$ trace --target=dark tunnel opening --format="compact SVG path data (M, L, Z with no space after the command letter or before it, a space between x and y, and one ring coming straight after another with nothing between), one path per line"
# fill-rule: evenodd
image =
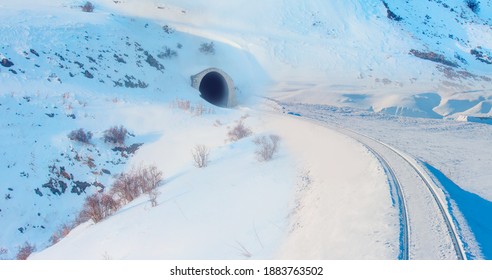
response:
M222 107L227 107L228 89L227 83L224 77L220 73L216 72L210 72L204 76L200 83L199 90L201 94L201 97L210 103Z

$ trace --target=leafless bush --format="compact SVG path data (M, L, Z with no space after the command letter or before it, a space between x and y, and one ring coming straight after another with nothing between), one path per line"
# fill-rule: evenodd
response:
M280 139L280 137L276 135L269 135L268 137L264 136L260 136L254 139L253 141L257 147L256 151L255 152L259 161L268 161L272 159L274 155L278 152L278 147Z
M235 242L237 243L239 247L236 247L236 248L240 253L243 257L250 258L253 256L249 251L243 244L238 241Z
M312 178L309 170L302 170L298 176L298 180L297 184L300 191L308 190L313 182L313 180Z
M81 215L85 220L92 219L96 223L111 215L119 209L120 205L110 194L106 194L96 193L86 198Z
M60 226L57 231L54 232L50 238L50 240L51 244L55 244L68 235L73 228L77 225L75 222L71 222L73 223L65 223Z
M156 199L159 194L157 188L160 184L162 180L162 172L158 170L155 166L142 167L144 168L133 169L129 172L118 175L109 194L97 193L87 197L77 221L71 226L62 227L61 231L54 234L53 241L54 243L67 234L75 226L83 222L91 219L96 223L115 213L120 207L132 201L144 193L148 194L153 207L157 205Z
M19 260L26 260L32 253L36 251L36 247L28 242L25 242L19 249L18 254L17 252L16 259Z
M85 131L83 128L79 128L81 129L71 131L67 136L70 140L75 141L82 142L80 143L90 144L91 138L92 140L93 133L89 131Z
M170 106L172 108L176 108L190 113L195 115L196 116L200 116L206 114L214 114L215 112L212 108L204 106L203 104L199 102L194 104L193 104L188 100L180 99L176 99L172 102Z
M104 131L104 135L103 138L105 142L109 142L114 144L123 145L125 142L128 132L126 128L122 126L114 126Z
M157 188L162 181L162 172L158 170L156 166L150 166L148 167L133 169L129 172L120 174L114 183L111 192L115 197L118 200L123 204L129 203L144 193L149 194L149 198L158 196Z
M172 108L177 108L184 111L189 111L191 107L191 103L189 100L185 100L176 98L171 105Z
M215 47L213 42L209 42L211 43L202 43L200 46L199 51L205 54L211 54L211 55L215 54Z
M221 121L218 119L213 123L214 128L215 127L219 127L223 125Z
M148 193L152 191L156 190L162 181L162 171L158 170L156 166L146 166L148 167L141 168L138 170L137 175L142 177L142 192L144 193Z
M205 106L202 105L204 104L198 103L194 108L194 112L196 116L200 116L203 115L206 110Z
M194 162L194 165L199 168L205 168L208 164L209 153L209 149L206 146L202 145L196 145L192 151L193 158Z
M149 200L151 202L151 206L154 207L158 205L157 201L157 197L161 194L160 193L157 188L148 192Z
M103 255L102 253L102 259L105 260L112 260L113 258L106 250Z
M6 255L7 255L9 251L7 251L9 250L3 247L0 247L0 260L4 260L4 257L1 256Z
M123 173L118 175L112 187L111 192L116 198L118 200L123 204L129 203L141 195L140 184L139 179L134 175L132 171L129 173Z
M168 47L164 47L164 50L160 52L157 56L161 59L169 59L175 57L179 56L178 55L176 51L171 49Z
M84 5L81 6L82 11L85 12L93 12L94 10L94 6L91 2L87 1Z
M243 120L244 119L242 119L237 122L237 124L228 131L228 137L229 141L234 142L246 137L250 136L252 134L252 130L244 125Z
M165 33L170 34L174 33L175 31L176 30L168 25L164 25L162 28Z

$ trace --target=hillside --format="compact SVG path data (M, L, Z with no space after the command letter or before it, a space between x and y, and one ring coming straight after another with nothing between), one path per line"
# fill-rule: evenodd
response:
M304 3L277 0L267 2L235 1L228 3L213 0L204 5L196 2L170 1L161 2L161 9L155 9L154 3L143 4L138 1L126 1L115 7L121 11L155 19L166 18L179 30L220 41L239 47L250 53L266 71L272 83L267 95L286 101L354 107L397 115L439 118L463 114L490 115L491 77L491 23L492 1L480 1L480 10L476 14L460 0L415 2L409 1L312 1Z

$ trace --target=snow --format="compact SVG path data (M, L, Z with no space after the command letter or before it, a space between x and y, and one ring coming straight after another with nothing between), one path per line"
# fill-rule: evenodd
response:
M265 116L247 122L254 123L255 133L275 132L282 138L282 151L273 161L258 163L254 155L254 145L250 138L233 143L224 144L225 128L212 126L211 120L193 119L193 128L190 132L190 125L178 126L172 129L173 135L165 135L160 139L144 148L132 161L139 162L141 156L147 162L154 162L169 174L165 184L161 187L158 207L152 208L145 197L133 202L113 216L98 224L89 226L83 231L72 233L56 245L32 256L35 259L100 259L107 255L116 259L268 259L275 256L285 258L360 258L379 259L394 258L397 253L397 218L388 193L385 177L376 160L359 144L348 138L311 124L278 117ZM297 169L301 167L309 170L314 182L305 198L301 193L300 212L294 214L297 223L291 225L288 216L292 211ZM192 167L190 151L196 139L212 148L211 165L202 170ZM355 210L342 214L333 215L348 204ZM306 243L301 241L308 235L317 241ZM291 125L297 126L295 132L290 129ZM329 149L324 149L326 143L330 143ZM278 246L286 247L278 252ZM326 154L320 157L320 151Z
M300 3L296 1L274 1L253 3L242 1L227 3L220 1L210 1L205 5L196 2L176 1L157 2L164 9L156 9L150 4L141 4L137 1L128 1L123 5L105 4L124 12L136 10L135 14L156 19L164 17L171 20L176 28L184 32L225 42L252 53L271 78L273 86L269 91L268 96L285 101L344 106L343 94L363 94L367 96L362 102L354 101L349 105L388 113L414 116L437 117L447 116L452 112L464 112L474 106L453 106L454 100L469 100L473 103L478 100L490 98L489 80L480 78L490 76L491 68L470 54L470 50L479 46L490 50L488 35L490 29L489 5L482 3L482 11L477 17L460 1L449 1L447 9L441 1L429 1L425 3L408 3L404 1L388 1L391 8L404 19L400 23L386 19L386 10L380 1L369 1L340 1ZM469 71L475 78L447 78L438 64L408 55L411 49L438 53L453 61L459 56L466 60L457 71ZM409 102L428 92L436 93L443 102L420 108L418 102ZM456 99L457 92L479 89L481 93ZM445 106L452 107L449 111L438 109ZM240 6L241 13L233 12ZM392 109L401 107L402 111Z
M308 185L298 184L298 204L293 214L293 224L289 236L281 247L277 257L284 259L354 259L396 259L399 252L398 235L398 215L396 207L392 203L384 173L378 162L370 152L359 143L345 136L315 124L290 118L289 123L297 128L291 132L292 151L301 162L305 172L309 171L312 183Z
M492 165L490 152L485 148L492 136L491 126L478 123L457 122L453 120L427 119L419 118L395 117L346 108L336 108L327 106L294 104L282 104L286 112L293 112L302 116L325 122L332 126L346 128L365 134L399 149L410 155L428 166L429 173L434 174L435 182L440 185L447 202L449 210L457 221L462 240L467 246L467 253L469 258L490 258L490 222L487 214L492 196L489 186L490 176L488 169ZM479 223L481 229L469 230L470 225L477 226ZM475 208L484 209L480 213Z

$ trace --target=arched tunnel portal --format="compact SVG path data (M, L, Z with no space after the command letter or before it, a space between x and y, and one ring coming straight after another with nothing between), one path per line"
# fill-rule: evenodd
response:
M191 77L192 88L193 87L199 90L201 97L208 102L214 105L228 108L236 106L235 90L233 82L229 75L228 75L223 71L217 68L209 68Z

